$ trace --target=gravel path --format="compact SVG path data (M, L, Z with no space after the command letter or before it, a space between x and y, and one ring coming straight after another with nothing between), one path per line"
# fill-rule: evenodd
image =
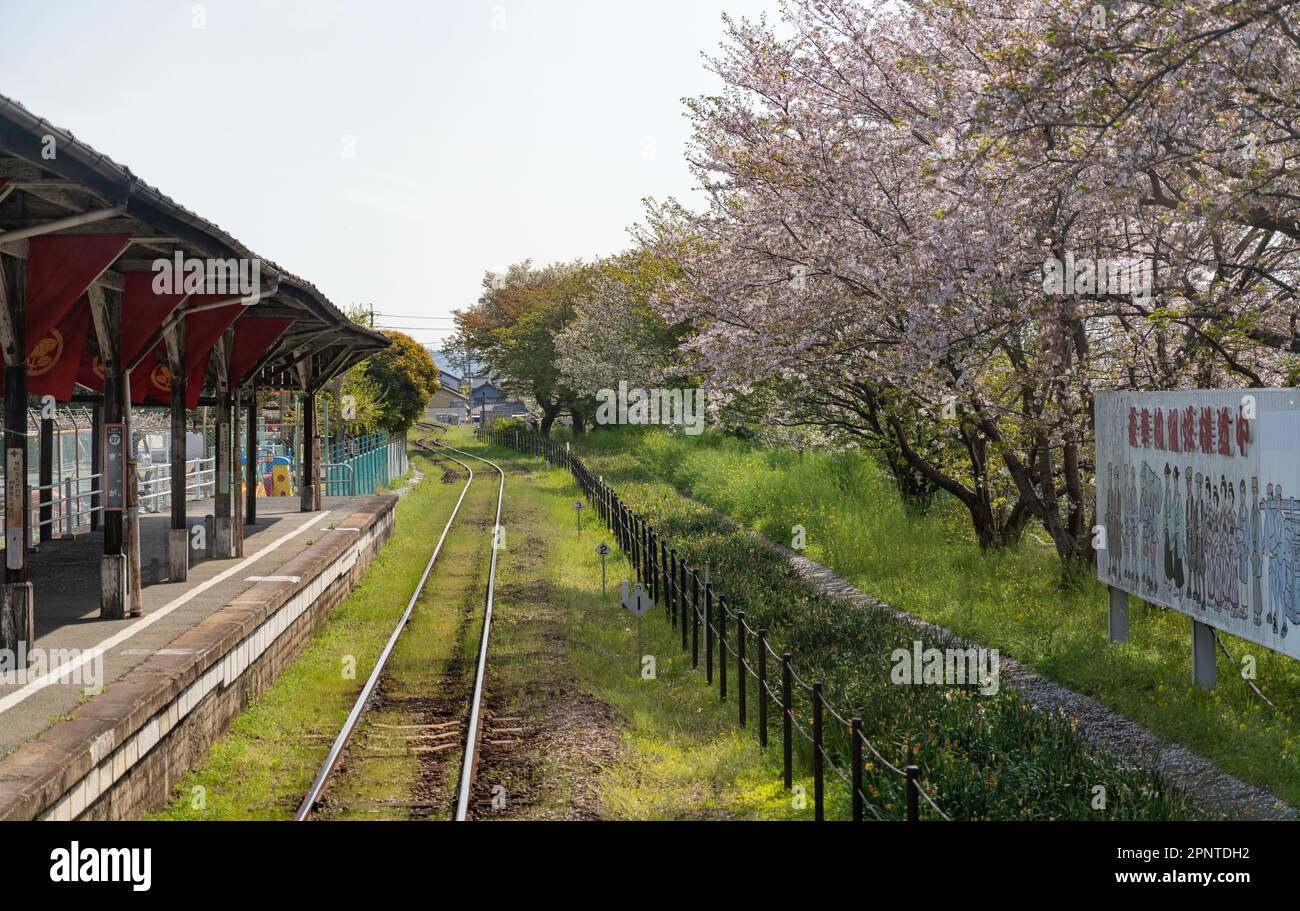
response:
M1002 679L1034 706L1049 712L1063 711L1077 719L1079 731L1093 747L1129 764L1157 768L1209 811L1233 818L1266 819L1298 819L1300 811L1264 789L1225 773L1206 758L1151 731L1105 706L1099 700L1079 693L1049 679L1025 665L1003 655L1000 664ZM789 559L799 576L824 594L859 607L885 610L937 637L950 636L964 647L978 647L978 643L963 639L948 630L867 595L827 567L767 539L755 536Z

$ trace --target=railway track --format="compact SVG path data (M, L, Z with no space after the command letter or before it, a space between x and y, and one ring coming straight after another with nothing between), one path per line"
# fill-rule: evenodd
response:
M298 821L309 819L318 805L373 700L401 634L407 626L456 521L475 477L474 469L457 455L480 462L496 471L499 477L493 522L491 528L490 556L483 610L483 622L477 650L473 684L465 717L460 772L453 819L460 822L468 818L482 730L483 701L500 543L505 474L497 463L426 438L414 442L433 457L453 462L465 470L467 479L417 584L405 608L310 787L293 817ZM432 432L443 429L435 425L419 423L420 429ZM444 741L434 749L446 747L446 731L438 735ZM431 727L446 729L448 723Z

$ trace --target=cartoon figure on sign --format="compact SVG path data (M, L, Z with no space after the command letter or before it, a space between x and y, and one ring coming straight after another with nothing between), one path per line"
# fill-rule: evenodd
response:
M1114 464L1106 466L1106 574L1114 580L1118 580L1123 558L1123 536L1119 519L1119 466Z
M1171 554L1171 565L1170 584L1173 590L1180 591L1184 589L1186 578L1186 533L1183 497L1179 481L1179 469L1174 467L1172 473L1172 485L1167 480L1166 489L1170 492L1167 497L1166 522L1167 548Z
M1201 530L1200 539L1201 556L1202 596L1205 609L1211 609L1213 602L1213 561L1215 530L1213 522L1213 497L1212 484L1208 475L1204 475L1201 487L1199 524Z
M1164 541L1165 546L1161 548L1165 561L1165 580L1174 580L1174 496L1165 496L1165 508L1160 510L1160 523L1161 537ZM1170 476L1169 463L1165 462L1165 490L1174 490L1169 486ZM1163 420L1159 426L1164 426Z
M1300 501L1283 498L1282 484L1270 485L1271 493L1264 505L1264 540L1269 563L1270 610L1264 621L1271 623L1274 632L1285 638L1290 625L1300 624L1300 568Z
M1238 619L1245 619L1249 616L1250 602L1250 547L1249 514L1247 510L1246 484L1244 478L1239 481L1240 498L1238 507L1236 535L1237 557L1236 571L1238 587Z
M1192 487L1192 468L1190 464L1182 475L1187 482L1187 503L1183 505L1186 510L1187 538L1187 595L1197 607L1205 608L1205 603L1201 600L1200 577L1200 530L1196 512L1196 492L1199 487ZM1196 481L1199 486L1201 476L1197 476Z
M1143 590L1149 593L1154 593L1158 590L1157 574L1160 563L1160 530L1156 518L1161 515L1162 501L1159 478L1147 462L1143 462L1141 496L1139 505L1140 559L1141 582Z
M1223 612L1223 536L1223 508L1222 499L1218 492L1210 482L1206 481L1210 488L1209 494L1205 496L1209 503L1209 524L1210 534L1208 556L1210 588L1210 597L1217 612Z
M1263 516L1263 540L1264 552L1268 559L1269 601L1269 610L1265 617L1265 622L1270 623L1274 632L1278 632L1278 612L1281 601L1279 580L1280 574L1280 563L1277 557L1277 546L1279 538L1279 516L1274 484L1268 483L1266 487L1266 497L1262 508Z
M1133 466L1121 466L1120 470L1123 477L1121 510L1122 536L1124 563L1123 576L1132 582L1136 582L1137 548L1137 500Z
M1239 596L1237 539L1238 521L1234 486L1221 475L1222 507L1221 520L1221 547L1222 589L1224 596L1225 606L1229 611L1231 617L1236 618L1238 612Z
M1261 625L1263 608L1261 583L1262 575L1264 541L1261 526L1261 513L1259 501L1259 490L1258 477L1251 477L1251 507L1249 521L1251 577L1251 605L1253 609L1253 623L1257 626Z

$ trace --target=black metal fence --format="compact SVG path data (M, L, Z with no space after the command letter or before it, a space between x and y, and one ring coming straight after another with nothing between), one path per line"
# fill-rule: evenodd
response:
M864 736L860 716L845 717L824 695L822 681L808 682L794 670L790 652L778 650L764 627L752 628L743 612L730 611L725 596L717 593L706 562L703 575L677 556L677 550L661 538L657 529L624 503L612 487L591 472L576 454L537 434L523 430L501 429L488 431L492 442L566 467L630 561L637 578L654 602L664 607L664 617L680 635L681 650L690 654L693 668L700 668L702 639L706 683L717 684L721 701L729 700L729 667L735 666L734 693L740 727L748 727L751 679L755 687L758 741L764 750L769 746L769 722L773 710L780 713L784 787L793 789L796 735L804 742L812 770L814 819L824 821L826 773L829 769L850 790L853 821L863 820L868 814L880 821L886 818L864 792L863 773L868 754L903 785L906 821L919 821L923 800L937 818L951 821L920 782L918 765L894 765ZM809 707L810 724L801 724L794 707L796 697Z

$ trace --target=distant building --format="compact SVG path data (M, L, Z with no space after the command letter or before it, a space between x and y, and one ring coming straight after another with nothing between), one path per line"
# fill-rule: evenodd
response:
M442 387L462 391L462 386L463 382L460 377L444 369L440 371L439 382Z
M438 391L432 396L426 409L426 419L451 424L458 424L468 420L469 400L459 389L459 382L451 383L444 381ZM455 376L450 379L456 380Z
M476 377L471 380L470 402L472 406L476 408L484 404L491 406L496 403L504 402L508 399L506 392L486 378Z

